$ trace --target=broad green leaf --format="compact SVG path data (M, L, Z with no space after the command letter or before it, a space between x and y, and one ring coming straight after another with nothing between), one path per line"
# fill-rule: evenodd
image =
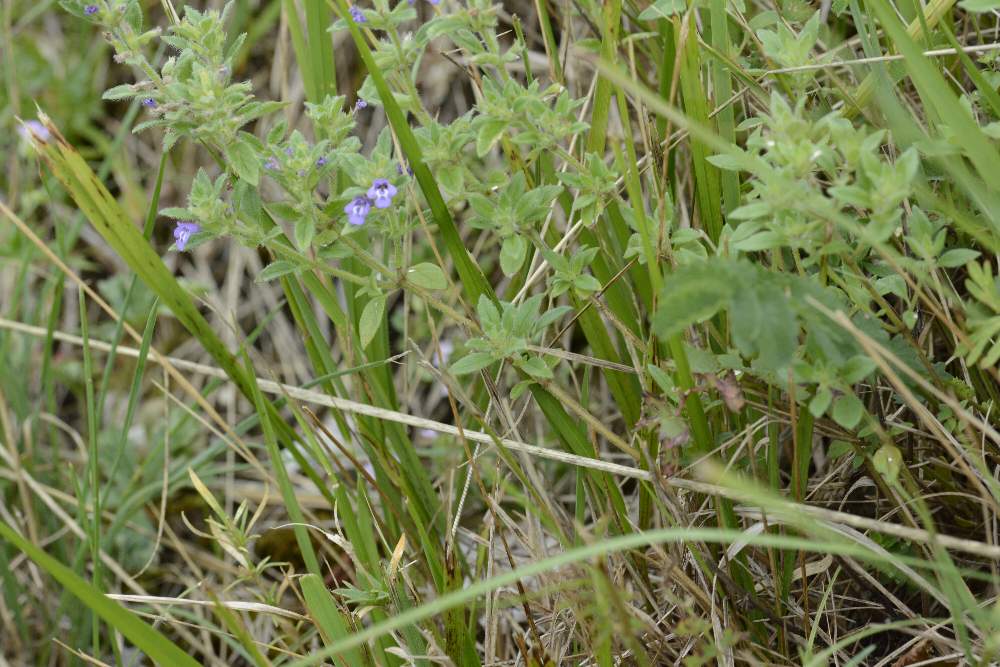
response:
M406 279L414 285L425 289L434 290L442 290L447 288L448 284L447 278L444 273L437 265L430 263L421 263L411 267L406 274Z
M473 352L463 357L454 363L449 369L452 374L457 376L469 374L480 370L493 363L493 356L485 352Z
M664 339L680 332L692 325L710 318L728 303L732 295L733 286L714 264L705 263L683 267L665 278L665 286L660 296L659 307L653 319L653 329L656 334Z
M358 325L358 333L362 347L367 347L375 336L383 320L385 308L385 297L377 297L370 300L365 306L361 314Z
M501 246L500 257L500 262L501 268L505 275L512 276L517 273L524 261L527 250L527 243L523 236L517 235L511 235L504 239Z
M544 379L551 379L553 375L551 370L545 362L539 357L527 357L516 364L522 370L533 377Z
M312 216L305 215L297 218L294 225L294 238L296 247L302 251L308 250L315 236L315 225Z
M658 0L647 8L638 16L639 20L650 21L669 17L682 12L686 9L686 4L685 0Z
M505 120L489 119L481 124L477 135L476 148L477 154L480 158L486 155L493 147L501 137L508 124Z
M899 449L895 446L891 444L885 444L873 455L872 460L873 467L885 480L891 484L897 480L902 464L902 455Z
M824 414L829 407L832 400L832 393L830 389L824 386L819 388L809 404L809 410L813 417L818 418Z
M118 100L130 98L136 96L138 92L136 87L132 84L124 84L115 86L105 91L102 96L102 99L109 100Z
M996 0L964 0L958 4L967 11L978 13L984 13L1000 9L1000 1Z
M841 440L833 440L830 444L827 453L828 458L832 460L839 458L844 455L853 452L853 446L849 442Z
M284 260L278 260L265 267L258 276L256 281L261 283L269 281L294 272L300 267L293 262Z
M226 147L226 152L229 162L240 178L254 185L259 184L259 172L260 166L257 153L254 149L246 140L240 138Z
M864 409L862 402L853 394L845 394L840 396L834 401L832 415L833 418L838 424L846 429L852 429L860 422Z
M969 249L959 248L946 251L938 258L937 262L939 266L947 268L953 268L962 266L975 259L980 255L980 252Z

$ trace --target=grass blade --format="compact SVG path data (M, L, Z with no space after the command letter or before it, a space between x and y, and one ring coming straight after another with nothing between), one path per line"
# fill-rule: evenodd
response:
M0 520L0 537L20 550L43 569L103 620L118 631L159 665L175 667L198 667L198 663L159 632L124 607L107 598L104 594L36 546L24 539L5 523Z

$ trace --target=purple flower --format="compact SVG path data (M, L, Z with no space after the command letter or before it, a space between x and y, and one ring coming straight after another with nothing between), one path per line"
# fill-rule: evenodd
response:
M317 159L316 164L317 167L321 167L327 164L328 161L326 157L321 156Z
M292 156L294 152L292 148L293 147L286 147L284 150L285 155L288 156Z
M357 196L343 208L348 217L348 222L352 225L359 226L364 224L371 209L372 204L371 200L364 196Z
M145 97L140 103L145 107L152 109L157 107L157 102L151 97Z
M361 24L367 22L367 19L362 10L355 6L350 6L349 11L355 23Z
M428 0L429 3L433 5L438 5L440 2L440 0Z
M401 163L396 165L396 170L399 175L404 175L404 165ZM407 166L405 168L405 173L412 177L413 174L413 169Z
M184 250L192 235L200 231L200 224L187 221L178 221L174 231L175 244L179 252Z
M33 138L42 142L47 142L51 137L51 133L46 126L37 120L28 120L18 127L18 132L24 139Z
M397 188L386 179L375 179L372 184L367 193L368 199L369 197L377 208L382 209L389 207L392 199L397 193Z
M280 164L275 157L270 157L265 161L263 166L267 170L276 170L280 168Z
M90 16L98 12L99 10L98 6L93 4L89 5L84 8L84 14Z
M363 99L359 97L356 103L354 110L356 112L367 107L368 103Z

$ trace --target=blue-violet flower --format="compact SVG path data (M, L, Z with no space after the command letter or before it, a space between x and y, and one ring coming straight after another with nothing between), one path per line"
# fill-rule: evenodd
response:
M183 252L192 235L200 231L200 226L196 223L187 221L179 221L176 225L174 232L175 243L178 250Z
M361 24L362 23L366 23L367 19L362 10L355 6L351 6L349 11L355 23Z
M374 180L367 193L368 199L369 197L377 208L382 209L389 207L392 199L397 193L397 188L386 179L380 179Z
M96 13L100 10L97 5L92 4L88 5L84 8L84 14L89 16Z
M357 196L344 207L344 211L348 216L348 222L352 225L359 226L364 224L371 209L372 204L371 200L364 196Z
M157 107L156 101L151 97L147 97L142 100L141 104L145 107L152 109Z

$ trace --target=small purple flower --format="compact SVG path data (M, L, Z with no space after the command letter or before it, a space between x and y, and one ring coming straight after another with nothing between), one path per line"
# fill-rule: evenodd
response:
M396 165L396 169L398 174L403 176L404 172L404 166L402 163ZM409 166L405 166L405 173L410 176L414 175L413 174L413 170Z
M365 108L368 106L368 103L363 99L359 97L354 108L355 113L356 112Z
M433 5L438 5L440 2L440 0L428 0L429 3Z
M357 196L344 207L344 211L348 216L348 222L352 225L359 226L364 224L371 209L372 204L371 200L364 196Z
M280 168L280 164L275 157L270 157L265 161L263 166L267 170L276 170Z
M355 23L361 24L367 22L367 19L362 10L355 6L350 6L349 11Z
M84 8L84 14L90 16L97 13L99 9L97 5L92 4L88 5Z
M141 102L142 105L147 108L152 109L157 107L157 102L151 97L145 97Z
M174 231L175 244L179 252L184 250L192 235L200 231L200 224L187 221L178 221Z
M321 156L317 159L316 164L317 167L321 167L326 165L328 161L326 157Z
M386 179L375 179L372 184L367 193L368 199L369 197L377 208L382 209L389 207L392 199L397 193L397 188Z
M31 138L43 142L47 142L51 137L51 133L46 126L37 120L28 120L18 127L18 133L25 139Z
M286 147L284 150L284 154L287 156L292 156L294 152L292 148L293 147Z

